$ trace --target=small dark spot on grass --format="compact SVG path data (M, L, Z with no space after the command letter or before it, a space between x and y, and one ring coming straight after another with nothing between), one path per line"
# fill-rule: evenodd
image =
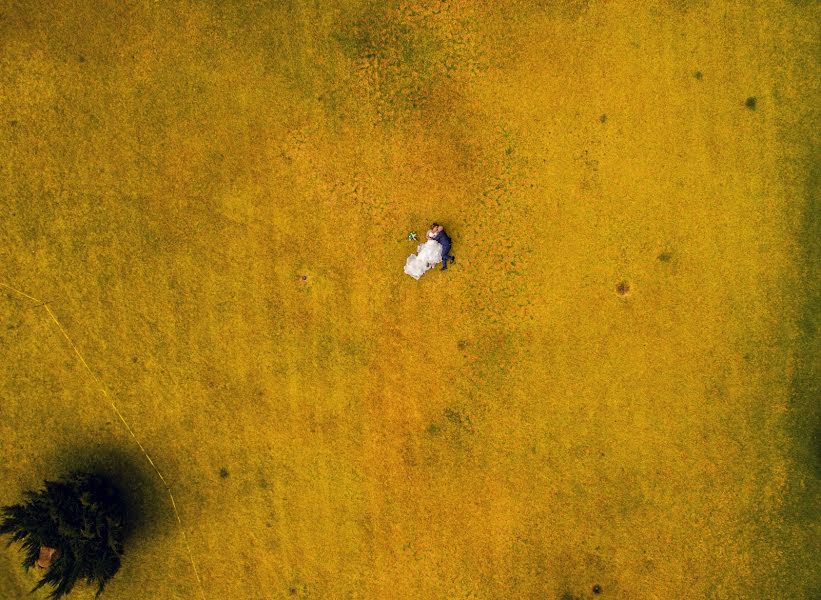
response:
M669 262L672 258L672 253L665 251L658 255L657 258L660 262L665 262L663 263Z
M77 59L79 63L84 63L86 60L84 56L83 55L79 55Z
M296 588L292 587L289 590L289 594L292 595L296 595L297 591Z
M703 79L703 75L701 71L695 71L693 75L696 80L701 80Z
M755 110L757 105L757 101L756 97L751 97L746 98L748 99L745 101L745 105L748 109L752 110Z
M259 487L262 489L267 489L269 484L268 483L265 479L261 479L259 482Z
M597 584L593 586L592 590L594 594L599 594L603 591L602 590L601 586Z
M623 297L629 294L630 290L630 286L628 282L624 281L620 281L616 286L616 291L618 295Z
M467 341L465 340L459 340L457 343L457 345L458 349L463 350L467 347Z
M137 356L133 356L131 360L132 363L136 363L138 362L138 358Z
M505 154L508 156L509 156L513 153L513 149L510 147L509 147L505 150Z
M444 415L448 420L457 425L462 425L462 420L461 416L458 411L447 407L444 411Z
M602 114L599 118L600 123L604 124L607 120L607 116L606 114Z
M440 433L441 429L439 425L435 423L432 423L427 427L426 432L430 435L437 435Z
M221 467L219 471L219 474L220 478L225 479L229 476L229 472L228 471L225 467Z
M16 127L18 123L18 121L16 120L11 120L7 123L12 127Z
M302 275L301 277L300 275L300 280L304 282L308 280L308 276L306 275Z
M578 598L571 593L568 592L563 594L560 598L560 600L579 600Z
M473 434L473 428L470 416L461 414L458 410L451 408L446 408L443 412L444 416L454 425L463 430Z

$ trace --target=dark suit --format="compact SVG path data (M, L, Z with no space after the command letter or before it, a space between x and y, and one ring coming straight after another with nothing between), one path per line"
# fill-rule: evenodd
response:
M447 269L447 262L449 259L452 263L454 261L454 257L450 253L452 243L451 239L443 229L442 231L438 233L434 239L441 244L442 248L442 255L443 269Z

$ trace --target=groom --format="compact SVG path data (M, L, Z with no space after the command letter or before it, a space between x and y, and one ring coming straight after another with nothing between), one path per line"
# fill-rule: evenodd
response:
M443 265L441 269L443 271L447 269L447 261L450 260L452 264L455 260L455 257L450 254L451 247L452 243L451 239L447 234L442 226L437 223L433 223L431 226L431 230L437 234L433 239L440 243L442 247L442 261Z

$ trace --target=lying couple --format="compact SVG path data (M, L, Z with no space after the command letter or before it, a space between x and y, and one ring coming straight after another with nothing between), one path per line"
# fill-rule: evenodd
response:
M447 234L442 226L434 222L427 234L427 241L417 247L417 253L408 257L404 270L405 273L418 280L425 272L440 262L444 263L441 270L447 269L447 261L455 262L455 257L450 255L451 245L451 239Z

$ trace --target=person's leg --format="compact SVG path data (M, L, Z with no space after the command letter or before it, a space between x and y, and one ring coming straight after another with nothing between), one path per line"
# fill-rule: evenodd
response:
M450 251L450 246L446 247L444 247L442 253L443 254L442 259L442 265L443 263L442 270L448 269L447 268L447 262L448 260L453 261L453 257L449 255Z

